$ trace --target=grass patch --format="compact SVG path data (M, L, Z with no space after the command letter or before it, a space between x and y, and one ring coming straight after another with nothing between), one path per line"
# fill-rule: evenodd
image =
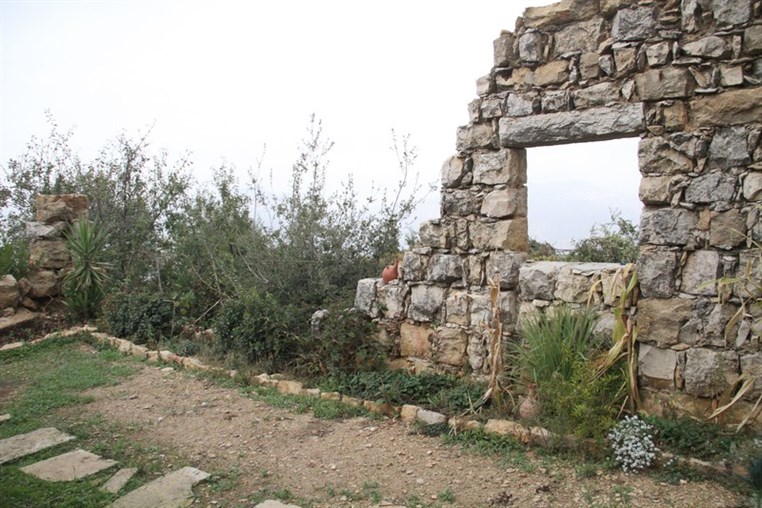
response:
M254 386L245 388L243 392L252 398L263 402L273 407L290 410L300 414L312 411L314 416L321 419L333 419L350 418L360 416L370 416L367 410L359 407L354 407L339 401L318 398L311 396L284 394L271 387Z
M50 482L38 479L28 474L22 472L16 467L1 467L3 499L2 505L6 507L39 507L48 506L80 508L103 507L113 500L113 495L101 492L91 484L92 478L69 482Z

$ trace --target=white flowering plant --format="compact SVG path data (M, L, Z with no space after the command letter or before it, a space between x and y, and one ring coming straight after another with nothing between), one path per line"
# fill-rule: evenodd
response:
M654 427L634 415L626 417L621 421L609 432L608 437L615 459L625 473L638 472L650 466L655 458L658 450L653 441Z

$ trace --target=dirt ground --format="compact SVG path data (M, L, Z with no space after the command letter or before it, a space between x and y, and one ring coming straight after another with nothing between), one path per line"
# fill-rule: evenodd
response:
M252 506L255 496L289 491L295 504L309 500L314 507L345 506L363 507L400 505L419 506L496 507L591 506L676 507L747 507L750 501L715 482L682 482L678 486L658 482L645 475L628 475L601 470L590 478L578 478L572 466L538 458L529 450L526 463L511 463L478 455L442 443L441 439L412 434L402 422L361 418L342 420L319 420L310 415L275 408L204 380L177 371L165 372L154 366L143 366L141 373L118 385L89 391L94 401L84 407L82 417L99 415L130 430L126 436L142 445L173 450L193 463L174 466L190 465L226 478L226 484L219 482L197 488L199 496L194 506Z

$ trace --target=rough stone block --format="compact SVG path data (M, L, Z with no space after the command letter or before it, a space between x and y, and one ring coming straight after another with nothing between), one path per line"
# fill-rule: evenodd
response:
M644 204L653 205L665 205L670 203L671 197L671 185L674 178L667 176L653 176L651 177L643 177L640 182L639 191L639 198Z
M440 413L420 408L418 411L416 417L417 421L427 425L432 425L446 423L447 421L447 417Z
M752 12L752 4L751 0L713 0L713 13L715 18L720 24L731 25L743 24L750 20Z
M737 180L734 175L721 171L716 171L694 178L686 187L684 196L687 203L713 203L719 201L731 201L736 193Z
M646 55L648 66L655 67L666 65L668 63L671 52L671 45L667 42L659 42L659 43L648 45L646 48Z
M419 325L403 322L400 327L400 355L403 357L426 357L430 356L434 333L432 329L427 325Z
M588 19L596 15L599 11L597 2L591 2L588 0L563 0L546 6L528 7L523 14L525 26L537 28L547 27L549 25L563 25L571 22Z
M617 75L620 76L629 75L637 69L637 58L638 52L636 47L626 45L624 46L615 46L613 49L613 56Z
M494 67L514 67L518 60L518 55L515 46L515 35L508 31L502 31L499 37L493 41L494 57Z
M645 175L654 174L669 175L689 172L693 170L695 165L693 159L670 145L666 139L659 137L649 137L640 140L638 150L639 164L641 173Z
M756 378L752 391L744 397L750 400L756 400L762 393L762 353L746 354L740 358L740 368L742 373Z
M368 278L359 280L355 297L354 307L360 310L371 317L378 317L377 293L376 295L377 284L379 279L373 278Z
M468 326L470 323L470 299L466 291L462 291L452 290L448 295L445 302L446 314L446 319L447 323L457 324L463 326Z
M542 261L521 265L520 272L519 278L521 295L524 300L552 300L554 296L556 279L560 269L567 264L563 262Z
M698 224L698 216L695 212L683 209L665 208L654 209L646 207L641 216L640 242L645 244L685 246L693 243L694 231Z
M559 85L567 81L569 77L568 61L562 60L556 60L535 69L534 74L534 82L535 86L542 87L553 85Z
M419 242L423 247L441 248L446 249L450 247L450 237L446 234L446 230L438 219L429 221L422 222L419 229Z
M441 180L443 186L449 188L458 187L462 182L468 170L468 166L463 158L456 156L451 157L443 164L441 172Z
M702 250L698 250L689 254L682 272L682 281L681 290L689 294L709 296L716 295L717 293L716 279L718 278L720 265L720 254L716 251Z
M65 194L60 195L38 195L35 199L36 221L46 224L52 224L58 222L70 222L87 213L88 207L88 199L86 195Z
M614 17L612 27L612 35L615 41L636 41L643 40L655 35L657 27L657 19L653 7L638 7L636 8L619 10Z
M732 52L730 45L725 39L717 36L708 36L686 44L682 47L682 51L689 56L696 56L706 58L727 58L731 56Z
M36 270L27 274L27 276L19 282L20 288L25 281L28 286L27 296L31 298L48 298L58 295L58 277L55 272L48 270Z
M408 285L398 280L382 286L377 289L379 305L380 309L386 318L399 319L405 317L406 303L406 299L410 291Z
M644 101L655 101L674 98L685 98L693 95L695 87L695 82L693 77L687 69L674 67L664 67L662 68L648 70L643 73L636 75L635 80L637 94L640 99Z
M11 273L6 275L0 276L0 310L8 308L16 308L18 305L20 297L18 283Z
M762 117L762 87L729 90L719 94L702 96L691 100L689 104L691 122L686 128L691 130L701 126L721 126L740 125L759 122Z
M456 149L459 151L467 151L479 148L496 148L498 145L498 139L491 122L489 123L475 124L459 127L457 131L456 142Z
M608 104L619 100L619 87L617 83L611 82L604 82L589 87L580 89L573 92L573 98L574 106L579 109L585 109L593 107L604 106Z
M527 260L527 253L497 252L492 252L489 256L486 267L487 277L492 278L498 273L500 277L499 283L501 289L514 289L518 287L519 279L519 270L522 264Z
M587 21L570 24L565 26L554 35L554 53L556 57L563 54L579 52L592 52L597 50L598 46L606 36L605 21L599 17L595 17Z
M67 222L55 222L51 224L47 224L40 222L26 222L25 224L27 237L33 239L58 239L62 238L69 225Z
M526 217L527 213L527 189L523 186L519 188L508 188L499 190L495 190L487 194L483 199L480 212L487 217L498 218Z
M715 134L709 147L709 163L711 167L726 169L730 167L743 166L751 162L750 150L748 146L746 129L740 126L718 129Z
M726 87L741 86L744 81L744 74L743 67L739 65L731 65L721 64L719 67L721 76L720 79L720 86Z
M440 317L442 308L444 303L445 289L438 286L422 285L418 285L411 288L411 300L408 313L409 318L418 321L431 321Z
M746 29L744 33L742 45L744 53L748 55L755 55L762 54L762 25L755 25Z
M669 298L674 295L676 288L675 276L677 272L679 259L678 253L665 249L645 246L640 248L637 264L639 284L642 295L647 298Z
M436 362L458 367L462 367L467 359L466 353L468 342L468 334L463 330L459 328L441 328L437 330L436 339Z
M444 189L441 194L441 208L442 216L465 216L479 213L481 205L481 199L478 191L467 189L460 189L450 190Z
M639 342L653 343L661 347L666 347L679 343L680 329L690 319L693 307L693 300L679 298L663 299L647 298L639 301L637 318L638 338Z
M557 276L554 295L554 299L569 303L587 303L588 294L594 282L594 277L579 272L572 263L560 269Z
M464 273L463 264L463 260L459 255L441 254L436 254L431 257L428 267L427 276L427 280L437 282L450 283L463 280Z
M531 115L535 113L535 101L537 100L537 96L533 94L523 94L511 93L506 97L503 110L504 110L506 116L513 117L518 117Z
M420 281L424 280L426 272L427 260L425 256L408 251L403 255L403 259L400 267L401 277L403 281Z
M731 249L739 246L746 240L746 217L737 209L732 209L726 212L721 212L713 213L710 224L710 244L721 249Z
M488 250L499 249L517 252L526 252L528 249L528 224L526 218L516 218L516 219L488 222L477 221L472 224L470 228L470 236L471 242L474 248L482 250Z
M484 428L485 433L496 435L511 436L523 442L527 442L529 438L529 430L518 423L509 420L495 419L489 419Z
M71 257L67 248L64 240L60 239L47 240L41 239L31 241L30 246L29 262L30 266L37 268L54 269L61 269L67 266L71 261Z
M638 370L642 381L645 381L646 385L662 389L674 388L674 377L677 364L677 354L674 350L654 347L647 344L640 344L638 348Z
M478 153L473 155L473 183L490 185L507 184L513 187L518 187L526 184L526 150L520 149L504 149L496 152Z
M474 286L481 286L484 282L484 256L476 254L478 255L472 255L468 257L468 271L467 284Z
M503 116L503 106L504 100L500 97L494 96L492 97L484 98L481 103L480 108L481 117L486 120Z
M607 108L593 108L586 110L547 114L521 118L502 118L499 122L500 142L503 147L528 147L558 144L604 140L641 134L645 127L642 107L639 103Z
M529 30L520 37L518 46L520 59L525 62L530 63L536 63L544 61L544 51L545 39L541 32L533 30Z
M751 201L758 200L762 195L762 173L752 172L745 177L743 183L743 195L745 199Z
M565 90L551 90L543 93L541 100L541 109L543 113L550 113L563 112L569 110L569 93Z
M494 93L495 89L495 82L491 75L486 75L477 79L476 84L476 91L477 95L481 97Z
M601 69L599 65L599 56L597 52L592 52L588 53L584 53L580 56L579 63L579 69L581 80L589 80L598 78L601 73Z
M687 351L683 376L685 383L685 391L690 394L701 397L714 397L726 389L729 385L735 381L739 367L738 354L734 351L719 352L701 348L692 348Z

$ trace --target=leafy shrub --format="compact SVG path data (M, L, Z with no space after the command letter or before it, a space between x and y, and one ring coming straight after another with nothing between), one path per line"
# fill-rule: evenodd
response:
M112 334L133 340L136 344L143 344L151 340L157 340L171 336L173 325L174 311L173 302L162 299L158 296L141 293L118 293L109 297L104 304L104 317Z
M296 321L297 317L290 307L281 305L272 295L251 290L244 298L229 301L224 304L215 325L218 352L222 354L236 353L242 356L246 361L257 364L269 372L280 370L295 358L297 344L296 335L291 331L297 328Z
M323 376L339 373L373 370L380 368L386 356L383 346L375 337L373 323L361 313L349 309L329 311L314 332L299 338L296 366L297 371L309 376Z
M28 240L24 237L13 238L0 245L0 275L11 274L18 280L26 274L28 267L28 259L29 255L28 246Z
M178 345L176 353L181 356L193 356L199 353L200 348L198 344L190 340L186 340Z
M450 375L438 374L425 374L415 375L399 370L392 371L381 371L346 373L337 373L323 380L319 386L325 391L336 391L352 396L369 400L378 400L395 405L412 404L449 413L461 412L470 408L472 401L480 399L485 390L484 384L471 383Z
M601 374L593 366L592 359L606 348L603 340L594 336L593 331L596 320L595 314L588 310L574 310L567 307L558 307L545 314L537 314L525 320L521 328L522 341L514 349L516 374L520 382L533 383L536 387L540 416L544 423L557 432L571 432L586 438L602 438L614 422L625 384L622 369L613 368Z
M715 424L701 422L685 417L670 419L663 418L656 416L648 416L644 419L656 429L657 440L661 448L668 450L680 455L686 455L703 459L709 459L713 457L725 455L735 446L733 436L724 433L722 428Z
M637 472L650 466L656 456L657 449L653 441L654 427L635 416L627 416L613 428L608 437L616 461L622 468L625 473Z
M621 213L617 211L611 211L610 222L593 226L589 237L585 239L574 242L574 247L567 257L570 261L593 262L614 262L624 264L636 262L638 252L638 228L630 221L621 217Z

